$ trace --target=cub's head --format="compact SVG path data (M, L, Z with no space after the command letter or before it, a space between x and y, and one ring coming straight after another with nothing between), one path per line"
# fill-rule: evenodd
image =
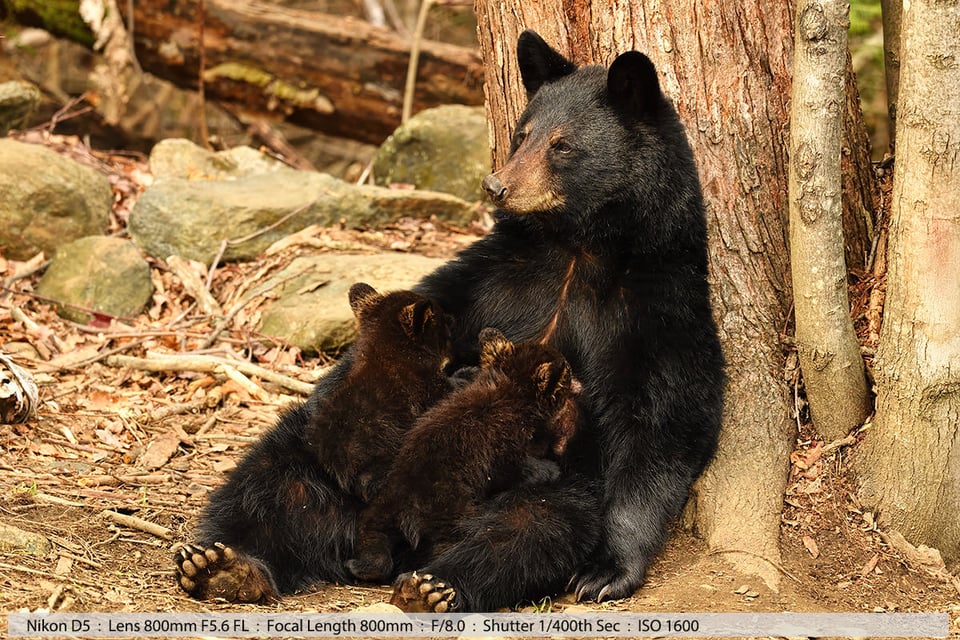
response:
M415 356L421 359L425 357L441 361L448 356L450 338L447 318L437 304L427 297L415 292L405 290L382 294L366 283L356 283L349 289L349 302L357 321L358 328L357 347L361 353L375 353L386 356L385 351L394 350L404 353L403 358Z
M509 341L498 329L486 328L480 332L480 354L482 370L497 370L505 376L509 383L525 393L548 418L547 430L553 441L552 448L557 455L562 454L576 429L577 417L577 400L582 388L580 382L573 377L571 368L563 355L550 346L533 341L516 343Z
M576 212L583 214L598 210L607 203L642 194L644 188L664 189L661 178L677 143L690 154L675 111L661 92L655 65L642 53L631 51L618 56L608 69L600 66L577 67L545 42L539 35L529 30L520 35L516 55L529 102L513 133L509 160L502 168L484 179L483 186L499 209L514 214Z

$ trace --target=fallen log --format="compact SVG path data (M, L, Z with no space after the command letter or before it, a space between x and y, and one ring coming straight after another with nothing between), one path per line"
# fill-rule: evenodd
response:
M250 113L271 115L331 135L380 144L400 122L411 40L353 17L338 17L311 11L276 6L262 0L205 0L204 43L205 64L204 83L206 96ZM197 88L201 54L199 43L199 0L137 0L133 5L133 39L138 60L144 70L184 88ZM476 49L424 40L421 47L414 97L414 111L442 104L483 104L481 59ZM80 0L60 0L52 6L45 0L17 0L17 8L35 4L45 10L14 12L8 0L0 0L0 12L30 23L50 28L77 13ZM89 40L63 28L51 30L89 45ZM129 3L118 2L122 13Z

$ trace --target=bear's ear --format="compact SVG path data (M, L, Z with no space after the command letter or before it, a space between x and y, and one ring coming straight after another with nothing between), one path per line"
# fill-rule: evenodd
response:
M519 36L517 48L517 55L523 84L529 99L545 84L570 74L576 70L576 66L551 47L535 32L531 30L526 30Z
M355 316L359 318L365 310L376 304L383 299L383 296L376 291L373 287L365 283L360 282L351 286L348 295L350 306Z
M569 393L572 389L572 375L569 365L563 360L553 360L539 364L534 374L534 383L543 397L549 398L554 401L558 400L564 393Z
M663 100L655 67L647 56L639 52L632 51L620 54L609 68L607 81L608 93L612 105L622 113L637 116L650 114Z
M428 327L433 325L438 321L436 314L430 301L422 300L403 307L400 312L399 319L401 326L408 338L413 339L417 339L424 334Z
M488 327L482 330L479 335L480 349L480 359L482 368L487 368L494 365L497 361L512 354L514 350L514 345L497 329Z

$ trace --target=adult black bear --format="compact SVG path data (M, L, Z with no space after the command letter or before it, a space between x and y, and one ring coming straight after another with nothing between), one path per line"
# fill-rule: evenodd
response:
M352 349L353 358L343 381L328 393L315 398L309 410L293 410L247 454L229 482L213 495L201 523L202 542L210 548L188 546L176 556L180 585L194 596L246 601L268 599L289 588L289 579L302 572L276 569L305 560L290 553L289 540L316 534L310 528L319 528L317 563L335 570L341 550L328 545L337 538L315 519L323 513L334 516L332 526L353 526L341 513L316 511L325 496L339 496L334 503L353 513L357 499L367 503L379 490L406 433L420 414L447 394L452 387L442 369L449 355L449 326L441 309L427 297L411 291L397 291L382 295L365 283L357 283L349 289L349 303L357 319L357 337ZM232 546L251 555L252 569L236 559Z
M393 601L408 610L432 610L437 599L461 610L489 610L574 587L579 598L594 600L629 596L643 581L649 563L662 546L670 522L681 509L690 487L714 453L721 421L724 363L709 303L705 213L696 168L676 112L660 90L655 68L642 53L622 53L607 70L598 66L576 67L531 32L522 33L517 57L530 102L517 125L509 162L483 184L499 207L495 229L416 287L452 315L452 368L477 364L477 336L483 327L498 327L511 341L545 340L563 353L583 387L579 403L582 429L569 445L562 478L493 495L473 517L458 521L459 540L426 559L401 559L419 570L398 577ZM214 573L271 575L284 590L318 579L344 580L343 563L354 543L358 505L312 467L298 466L298 430L318 403L342 382L350 355L320 383L306 407L280 420L291 462L288 474L267 490L251 468L240 465L203 517L203 530L223 533L194 550ZM262 541L243 537L243 528L256 519L275 525L257 531L288 549L288 556L266 562L257 555ZM269 498L286 484L305 488L303 504ZM229 554L214 541L233 544ZM256 494L246 498L243 486Z
M556 463L576 429L576 395L579 384L573 380L570 367L560 353L548 345L534 342L511 343L498 331L487 328L480 333L481 370L475 378L424 413L405 437L381 491L361 515L354 557L346 564L355 577L378 582L394 577L394 549L405 543L422 554L456 541L457 521L474 517L478 508L491 496L522 484L556 479L561 471Z

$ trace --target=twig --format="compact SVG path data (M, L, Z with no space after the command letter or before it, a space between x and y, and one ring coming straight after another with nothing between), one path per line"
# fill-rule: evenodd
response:
M104 510L100 514L116 524L141 531L165 539L172 539L172 533L170 529L134 516L127 515L108 510Z
M435 0L422 0L411 44L410 56L404 92L401 122L405 123L411 116L421 46L428 12L433 5Z
M4 289L8 289L14 282L31 276L46 269L52 262L52 260L47 260L38 264L17 272L9 276L3 280L3 285Z
M218 251L211 263L208 272L205 284L207 290L209 291L212 285L214 273L223 256L228 245L228 240L222 240L219 246Z
M105 362L108 366L119 367L129 367L140 370L155 372L169 372L190 371L210 373L223 373L222 366L231 367L244 375L255 376L302 395L308 395L312 392L314 385L290 377L247 362L227 360L210 356L155 354L145 358L117 355L107 358Z
M721 549L710 551L707 555L718 555L738 553L750 556L764 561L800 585L802 582L800 579L788 571L781 565L760 554L746 550L732 549Z
M198 11L199 30L198 37L199 55L198 86L199 110L199 131L204 147L209 150L212 150L209 139L209 134L206 116L205 93L205 78L204 80L206 62L205 51L205 4L204 0L199 0L197 12Z
M43 576L49 578L61 581L81 584L90 587L100 589L104 586L102 582L95 583L91 581L87 581L73 576L60 576L55 573L37 570L22 566L0 563L0 568L12 570L30 574Z

